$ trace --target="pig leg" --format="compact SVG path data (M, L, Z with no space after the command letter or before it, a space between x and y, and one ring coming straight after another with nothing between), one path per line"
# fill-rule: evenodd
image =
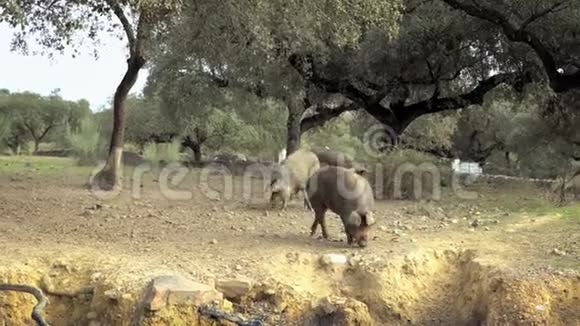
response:
M319 222L321 226L323 237L323 238L328 240L329 237L328 234L326 226L325 215L322 215L321 219L320 217L320 222Z
M325 233L325 227L322 227L322 225L324 225L325 214L326 210L317 210L319 211L315 211L315 218L313 223L311 227L311 237L315 235L318 225L319 224L320 224L323 232L323 237ZM327 234L326 237L324 238L327 238Z
M278 196L279 198L279 194L277 193L272 193L271 196L270 201L271 209L275 209L276 205L276 200Z
M347 233L346 236L347 234L347 242L350 246L351 243L352 245L353 239L351 235Z
M304 198L305 208L306 208L310 211L314 211L313 210L312 206L305 189L302 189L303 194Z

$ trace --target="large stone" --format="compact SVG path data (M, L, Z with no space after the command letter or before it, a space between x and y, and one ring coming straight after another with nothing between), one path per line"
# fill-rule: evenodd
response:
M239 298L249 293L253 286L252 280L244 277L238 277L233 279L223 279L217 280L215 284L217 290L223 293L226 298Z
M324 254L320 256L320 261L321 265L327 267L344 266L347 262L348 261L346 256L341 254Z
M218 280L216 283L216 289L224 294L225 297L229 299L238 299L242 297L248 293L252 288L252 283L250 279L240 277L235 279L227 280Z
M154 278L150 283L147 290L144 303L146 308L152 311L156 311L168 306L185 303L198 306L202 304L223 300L223 295L214 288L210 286L192 281L178 275L165 275Z
M314 310L314 320L312 320L307 324L326 325L352 325L369 326L373 325L373 321L371 317L367 306L363 303L354 299L334 296L321 298L317 306Z

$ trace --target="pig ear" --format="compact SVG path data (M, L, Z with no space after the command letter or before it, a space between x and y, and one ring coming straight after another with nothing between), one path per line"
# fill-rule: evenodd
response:
M370 212L365 215L361 215L361 225L366 226L371 226L375 224L376 222L371 212Z
M349 217L348 221L347 219L347 224L349 224L357 227L361 225L362 220L360 215L355 212L353 212Z

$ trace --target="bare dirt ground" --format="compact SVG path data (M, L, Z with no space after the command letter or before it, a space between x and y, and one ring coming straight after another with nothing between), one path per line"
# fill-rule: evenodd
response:
M0 176L0 282L25 283L40 287L48 294L50 302L44 313L55 325L129 325L142 289L152 277L169 273L178 273L198 282L212 285L216 280L246 277L272 297L262 303L257 290L232 308L248 317L262 317L265 325L297 324L340 325L580 325L580 205L557 208L543 200L540 191L529 185L494 185L479 183L469 190L478 191L477 200L461 200L448 193L439 201L378 201L374 211L377 221L367 248L348 248L340 220L331 213L326 214L332 241L309 238L309 229L314 216L303 208L302 198L293 200L286 212L270 208L262 193L263 182L254 178L251 200L244 199L241 177L233 177L233 199L210 199L199 188L199 170L195 170L177 188L192 190L192 198L180 200L170 199L163 195L157 175L147 174L143 179L140 199L132 195L133 183L127 177L125 192L109 200L98 199L85 185L89 178L85 170L41 171L28 168L6 169ZM33 325L29 317L34 301L27 295L11 292L0 292L0 325ZM186 319L194 312L179 309L150 319L147 325L195 325L203 322ZM329 270L319 267L318 260L322 254L344 254L348 259L346 266ZM219 192L223 185L219 176L212 176L209 185ZM82 296L74 291L92 286L93 297Z

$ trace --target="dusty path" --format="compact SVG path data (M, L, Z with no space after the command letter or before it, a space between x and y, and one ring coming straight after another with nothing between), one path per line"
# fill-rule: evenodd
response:
M269 209L265 200L259 198L261 183L255 179L251 204L242 198L241 179L236 177L234 184L234 197L230 200L212 200L199 191L193 191L193 198L185 200L169 200L160 193L159 183L150 176L144 178L141 199L132 198L128 184L125 193L111 200L97 199L84 185L88 178L82 175L14 173L0 175L0 267L24 271L30 268L39 278L48 269L60 264L84 272L83 277L72 277L63 287L80 285L88 276L97 273L107 274L110 281L132 286L158 273L176 271L202 282L210 282L215 278L246 276L256 280L271 279L293 286L296 291L321 296L340 293L339 287L331 281L317 276L315 271L291 265L298 256L313 260L320 254L331 253L355 254L370 265L386 265L408 255L437 254L449 249L458 252L468 249L476 250L477 263L516 273L532 274L539 269L580 270L580 216L574 218L553 213L535 213L525 208L537 202L538 194L526 189L519 192L512 188L501 194L496 188L484 186L477 188L480 198L476 201L463 201L450 197L438 202L379 201L376 208L377 224L367 249L347 248L339 219L332 214L326 215L332 242L309 238L312 215L303 209L301 200L294 200L286 212ZM197 176L191 176L179 187L190 190ZM219 189L219 176L209 181L213 188ZM577 206L564 212L580 212ZM476 228L470 227L475 219L480 223ZM434 317L438 311L426 312L422 312Z

